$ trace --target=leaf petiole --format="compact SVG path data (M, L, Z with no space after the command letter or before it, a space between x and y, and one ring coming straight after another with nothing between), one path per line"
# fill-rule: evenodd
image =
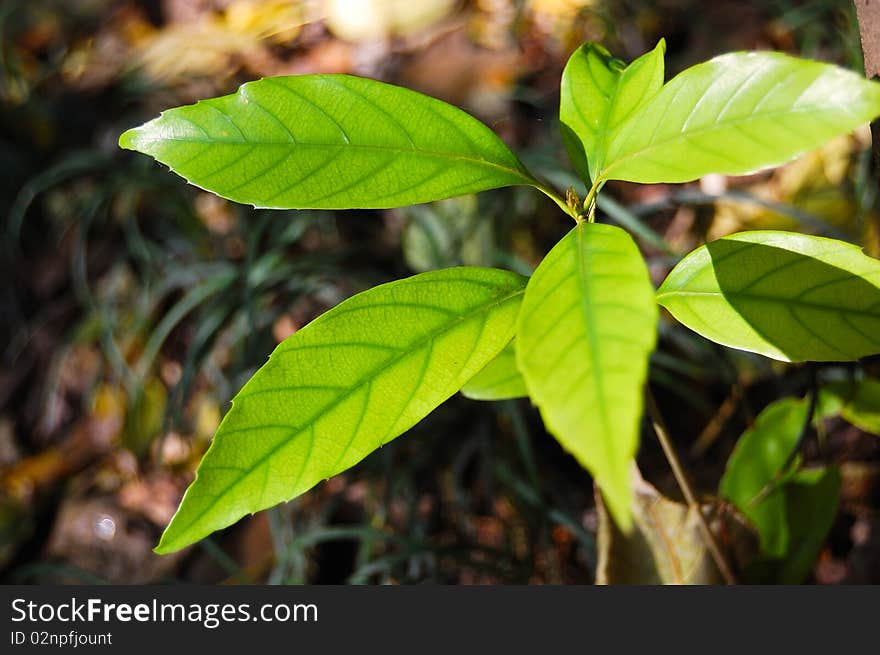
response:
M568 204L564 198L552 188L539 181L537 178L532 177L531 183L533 187L543 193L557 204L560 208L564 212L571 217L577 222L579 222L579 214L577 210Z
M603 185L605 180L601 176L597 176L586 196L581 210L586 212L588 222L592 223L595 222L595 216L596 202L599 190ZM583 212L576 219L577 222L582 222L584 218Z

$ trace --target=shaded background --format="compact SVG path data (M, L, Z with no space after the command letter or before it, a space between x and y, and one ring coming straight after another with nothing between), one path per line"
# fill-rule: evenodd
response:
M2 582L589 583L595 578L597 517L590 478L546 433L528 400L481 404L456 396L419 425L354 468L285 505L260 513L180 553L159 558L150 551L174 510L230 399L279 341L354 292L419 271L460 264L501 266L528 274L571 224L551 202L529 189L509 189L392 211L305 212L252 210L199 191L148 158L117 149L118 134L167 108L234 90L240 83L263 76L322 72L351 73L402 84L459 105L491 125L536 173L561 188L575 183L557 135L558 83L567 56L582 40L597 40L628 61L667 38L667 77L714 54L737 49L777 49L863 70L855 11L848 1L693 2L686 0L408 0L155 0L6 0L0 7L0 202L3 206L0 301L0 578ZM773 172L742 178L711 176L689 186L608 184L599 215L635 231L658 283L682 253L709 239L750 227L789 229L844 238L880 255L877 174L872 171L867 127ZM650 380L698 488L712 494L737 437L765 404L784 395L803 395L809 380L805 369L719 348L666 319ZM806 462L832 461L842 467L842 501L835 524L809 579L817 583L880 582L880 440L836 419L826 425L824 447L808 444ZM659 448L646 432L638 461L646 477L672 498L678 495ZM858 365L877 376L876 360Z

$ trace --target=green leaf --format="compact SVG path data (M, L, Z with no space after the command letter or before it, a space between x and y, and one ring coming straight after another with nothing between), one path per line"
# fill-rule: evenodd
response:
M771 404L762 411L751 428L741 436L728 462L719 487L719 494L733 503L753 524L759 533L762 553L770 557L783 557L788 551L790 539L786 500L782 475L786 473L782 469L797 443L806 419L807 403L802 400L787 398Z
M805 426L808 404L803 400L787 398L772 403L763 410L752 427L743 434L729 460L719 487L720 495L729 500L752 522L760 537L762 556L748 571L752 582L793 584L801 582L809 573L836 515L839 496L840 480L838 472L830 468L782 471Z
M709 173L744 174L780 164L799 154L821 145L832 137L848 132L880 115L880 84L868 81L861 75L830 65L771 52L729 53L687 69L674 78L617 129L610 141L602 178L646 183L691 181Z
M500 400L524 397L528 395L524 380L516 364L514 343L512 342L491 361L461 389L462 395L475 400Z
M534 180L517 158L487 126L457 108L413 91L363 78L341 75L307 75L267 78L245 84L236 93L165 111L161 116L120 136L119 146L151 155L193 184L232 200L267 208L386 208L430 201L503 186L534 184Z
M592 473L603 493L613 519L625 530L631 525L630 464L637 450L642 406L642 389L646 376L648 357L656 341L657 309L646 265L632 238L619 227L581 222L551 250L528 283L517 327L516 358L532 400L540 409L547 429Z
M880 261L867 256L856 246L831 239L777 231L755 231L735 234L712 242L693 251L673 269L658 291L657 300L685 325L707 338L721 344L784 361L848 361L880 352Z
M880 381L869 379L855 381L844 381L831 383L824 386L820 395L827 405L833 404L844 419L862 430L880 436Z
M594 43L585 43L572 54L562 74L560 93L560 123L564 144L575 167L584 179L595 179L602 167L609 138L629 116L649 100L663 86L665 41L661 39L655 49L638 58L628 66L614 57L603 47Z
M837 515L841 482L840 475L837 468L802 469L784 486L787 516L790 535L790 547L783 561L779 562L774 581L779 584L799 584L808 576Z
M526 279L516 274L493 269L455 268L426 273L373 288L338 305L280 344L270 358L236 396L174 518L163 535L156 552L167 553L191 544L213 531L228 526L242 516L292 498L353 465L421 420L478 372L510 342Z

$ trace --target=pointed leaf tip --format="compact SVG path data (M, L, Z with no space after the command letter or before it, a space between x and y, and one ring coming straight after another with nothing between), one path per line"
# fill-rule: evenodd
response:
M119 148L131 150L138 150L137 143L139 132L139 128L131 128L121 134L118 139Z
M880 261L867 255L857 246L837 240L782 231L748 231L734 234L709 243L693 251L676 266L658 290L657 300L678 320L692 330L717 343L783 361L849 361L880 353Z
M573 53L562 74L560 96L560 127L564 144L575 167L585 179L595 180L602 169L606 156L608 144L620 125L634 112L653 97L663 87L665 42L661 38L656 47L628 65L613 56L602 46L592 43L586 43Z
M776 52L736 52L720 56L687 69L672 79L614 130L609 139L600 177L642 183L680 183L695 180L709 173L743 175L778 165L871 121L880 114L880 85L853 72L833 65L793 57Z
M153 126L161 119L155 119L141 125L127 130L120 135L118 140L118 144L120 148L137 152L150 156L154 156L154 146L157 142Z

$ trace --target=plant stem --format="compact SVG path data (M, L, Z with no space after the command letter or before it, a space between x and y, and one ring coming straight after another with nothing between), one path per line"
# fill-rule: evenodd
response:
M553 189L533 176L530 181L532 186L543 193L556 203L563 211L574 219L578 224L584 221L586 212L586 220L593 223L595 219L596 197L599 189L604 181L602 178L598 178L593 184L584 200L583 204L579 207L575 207Z
M557 204L563 211L577 222L579 222L578 213L566 203L565 199L553 189L535 178L533 178L531 183L533 187L542 192Z
M656 435L683 495L690 510L695 513L705 544L713 560L726 584L736 584L736 578L702 511L701 507L689 482L682 465L669 438L667 428L651 391L646 389L646 403L648 412L651 418Z
M595 219L596 198L600 187L604 181L601 177L597 177L589 190L587 195L584 200L583 208L587 213L588 221L592 223ZM583 213L575 219L580 223L583 219Z

